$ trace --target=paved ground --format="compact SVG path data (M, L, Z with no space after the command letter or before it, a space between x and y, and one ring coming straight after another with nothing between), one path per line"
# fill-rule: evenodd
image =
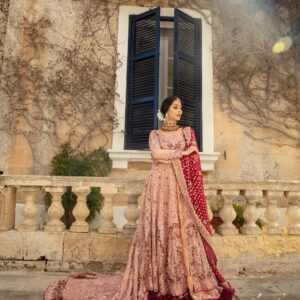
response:
M252 300L256 299L263 300L293 300L300 299L300 274L297 276L290 276L280 277L276 276L270 277L228 277L228 279L237 291L237 297L234 299L247 300ZM0 271L0 300L41 300L43 297L43 292L50 282L57 279L65 277L67 273L48 272L36 271Z

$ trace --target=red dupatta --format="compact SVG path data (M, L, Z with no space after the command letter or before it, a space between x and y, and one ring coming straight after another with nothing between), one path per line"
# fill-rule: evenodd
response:
M208 231L211 236L212 234L212 229L209 220L204 192L203 183L203 178L201 166L201 163L198 152L194 151L189 155L183 156L180 158L181 164L190 198L196 213L201 221L204 225ZM231 287L229 283L225 281L224 277L222 275L219 271L217 267L217 259L214 251L209 245L203 237L202 238L204 248L211 268L214 273L219 284L224 286L221 296L218 300L231 300L235 292L235 289ZM194 146L198 148L195 136L194 130L190 127L184 127L183 130L187 148L191 146Z

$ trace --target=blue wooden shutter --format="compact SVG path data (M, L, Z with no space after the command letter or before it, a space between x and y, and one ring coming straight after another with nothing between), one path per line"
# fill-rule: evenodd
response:
M201 152L202 150L202 113L201 109L202 105L201 71L201 24L200 20L191 17L178 9L175 9L174 28L174 80L173 85L174 91L174 95L178 96L183 102L183 113L182 118L179 123L180 125L191 126L195 130L197 142Z
M126 121L125 149L149 149L148 140L150 131L154 128L158 127L156 113L158 109L159 61L160 20L160 9L156 8L139 15L130 16L129 39L129 57L127 83Z

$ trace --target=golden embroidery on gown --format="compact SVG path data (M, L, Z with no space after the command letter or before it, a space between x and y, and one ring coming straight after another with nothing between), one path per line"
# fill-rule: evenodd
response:
M175 135L166 134L158 130L152 130L149 137L149 144L153 161L152 165L143 187L139 218L129 251L128 262L123 276L103 274L95 272L72 273L66 278L51 283L45 291L44 300L105 300L150 300L155 299L172 300L176 299L191 300L202 300L206 299L231 300L234 290L220 285L224 280L216 266L216 258L214 254L210 230L203 190L201 169L198 154L189 156L190 163L186 157L181 155L186 146L185 136L196 146L194 134L190 127L179 128ZM200 170L190 171L193 167ZM190 188L194 184L196 189Z
M114 295L113 300L145 300L148 291L158 292L162 295L170 295L179 297L189 293L194 300L206 299L217 299L220 295L222 288L218 286L216 278L209 265L201 237L202 234L211 246L211 238L204 226L199 219L194 210L188 195L179 159L185 147L185 141L182 131L174 136L168 135L157 130L152 130L149 137L149 144L153 160L152 166L144 186L141 202L140 214L138 224L130 249L128 263L125 270L123 280L119 291Z

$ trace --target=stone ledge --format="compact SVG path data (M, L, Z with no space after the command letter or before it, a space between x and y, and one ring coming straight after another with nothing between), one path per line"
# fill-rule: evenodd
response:
M135 162L152 163L153 161L151 157L151 150L124 150L112 149L108 149L110 157L113 161L113 169L128 169L129 163L131 162ZM215 167L215 164L218 160L219 155L220 157L220 152L198 152L200 158L201 156L201 165L203 171L213 171Z
M15 259L34 260L38 260L44 257L45 259L54 260L62 260L63 256L63 245L64 233L50 233L42 231L30 232L22 232L15 230L8 230L10 231L0 232L0 259Z
M217 256L221 258L229 258L234 259L238 258L242 255L246 256L250 254L254 256L257 260L271 255L278 256L288 253L294 254L300 256L300 236L284 235L245 235L221 236L217 234L212 238Z
M67 231L60 233L49 233L41 231L35 232L21 232L12 230L0 233L0 269L7 269L14 268L19 269L28 268L41 269L52 271L92 270L102 272L110 272L114 273L124 271L127 262L129 249L131 244L133 235L125 235L121 233L113 234L99 234L96 230L88 233L75 233ZM300 273L300 236L283 235L279 236L265 235L257 236L251 235L221 236L217 234L212 237L219 265L222 272L228 275L253 274L293 274Z

